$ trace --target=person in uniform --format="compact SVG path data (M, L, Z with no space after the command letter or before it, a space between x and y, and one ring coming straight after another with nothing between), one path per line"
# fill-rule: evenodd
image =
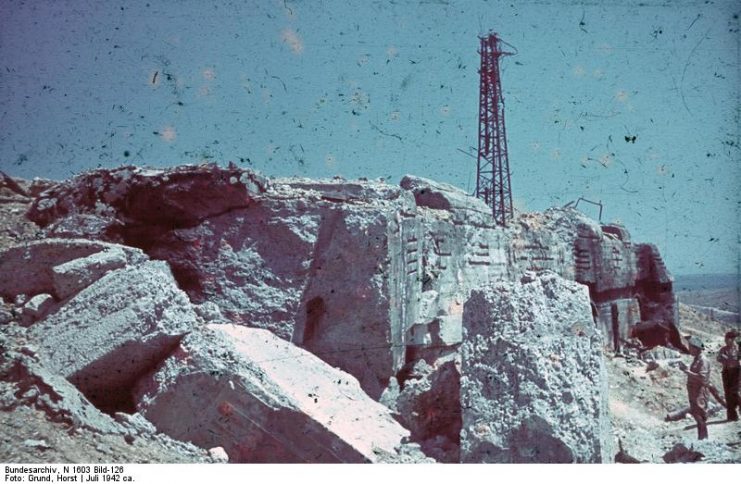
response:
M687 376L687 388L690 407L690 413L697 423L698 433L698 440L708 439L707 420L708 388L710 372L710 367L709 363L703 354L704 346L697 338L692 337L688 339L688 345L690 353L694 358L689 368L682 362L679 367Z
M725 334L725 341L726 345L721 348L716 359L722 366L722 372L721 372L725 397L727 403L726 407L727 417L727 421L738 421L738 417L737 408L741 407L739 392L740 379L739 356L739 349L734 342L738 335L735 331L730 331Z

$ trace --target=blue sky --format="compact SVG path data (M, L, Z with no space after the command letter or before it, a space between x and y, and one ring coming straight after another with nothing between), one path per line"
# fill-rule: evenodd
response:
M384 177L394 184L407 172L451 183L471 192L475 184L475 159L463 153L476 145L478 97L478 35L493 29L518 52L502 62L502 78L515 205L525 210L541 210L583 197L604 203L603 221L622 221L637 240L657 243L673 273L738 272L739 263L739 5L734 2L516 2L441 0L399 1L307 1L274 0L222 2L145 0L139 1L4 1L0 2L0 169L14 176L64 178L87 169L129 163L162 166L210 161L235 163L271 175Z

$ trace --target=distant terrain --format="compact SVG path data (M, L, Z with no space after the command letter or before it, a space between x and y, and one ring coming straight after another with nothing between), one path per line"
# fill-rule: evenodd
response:
M674 287L675 291L709 290L722 289L734 289L738 290L741 277L738 273L728 273L726 274L703 274L675 275Z
M736 274L699 274L695 275L679 275L675 277L674 287L676 295L681 303L691 306L698 311L707 315L711 318L725 323L737 325L741 324L739 317L739 308L741 304L741 287L739 283L740 276Z

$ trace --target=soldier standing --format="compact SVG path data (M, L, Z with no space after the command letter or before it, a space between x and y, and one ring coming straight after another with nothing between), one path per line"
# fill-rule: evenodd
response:
M708 438L707 421L707 415L708 393L707 387L709 383L710 369L709 363L703 354L704 345L696 338L689 338L689 350L694 359L688 370L684 362L679 367L687 376L687 388L690 407L690 413L697 423L698 431L698 439L701 440Z
M728 421L738 421L737 407L741 407L741 403L739 400L739 383L740 379L739 358L739 349L735 344L735 340L738 335L735 331L730 331L725 334L725 339L726 345L721 348L716 359L722 366L722 378L725 397L727 404L726 408Z

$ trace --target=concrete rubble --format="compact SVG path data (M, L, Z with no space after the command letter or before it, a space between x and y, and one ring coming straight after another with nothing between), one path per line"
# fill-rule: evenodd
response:
M40 359L52 370L70 380L92 401L101 408L131 410L129 389L139 377L153 368L173 349L184 335L198 326L199 321L186 295L176 285L167 265L160 261L148 261L111 272L75 295L55 313L36 323L28 332L29 339L37 346Z
M37 294L24 304L22 311L23 317L23 322L25 325L29 325L33 322L44 317L55 305L55 300L50 294Z
M16 383L14 399L3 403L2 407L6 411L15 406L22 404L27 404L45 411L51 420L66 423L76 428L86 428L100 432L121 434L125 433L125 429L110 416L102 412L86 399L77 388L56 372L48 370L35 354L31 354L26 346L23 353L5 349L0 357L0 375L3 381ZM5 338L3 348L10 348L9 341Z
M401 370L404 377L403 386L395 400L394 405L399 421L410 430L412 439L420 443L422 451L440 462L459 462L460 433L462 424L460 394L460 363L458 355L450 355L438 359L430 365L424 360L417 360L410 368Z
M391 416L387 408L369 398L351 375L328 366L318 358L265 330L232 325L212 325L202 332L189 335L152 376L141 381L137 389L137 409L163 432L176 439L190 441L204 448L223 447L232 462L377 462L376 451L393 452L409 434Z
M103 409L131 408L129 388L141 374L150 370L171 350L185 333L197 327L199 319L194 312L186 295L177 286L167 265L160 261L151 261L138 249L91 241L50 239L8 249L0 253L0 268L18 276L17 284L4 279L0 290L5 297L32 296L23 308L23 324L32 325L27 334L45 367L73 383L91 401Z
M97 234L105 240L124 242L168 262L178 283L194 303L213 302L229 322L268 329L276 334L320 355L328 362L355 375L369 394L376 399L404 363L404 327L410 324L416 299L413 294L422 260L412 258L404 262L395 255L414 249L418 227L409 223L415 211L414 196L400 188L377 182L322 181L293 179L267 181L252 173L203 167L183 167L163 173L132 168L92 172L55 187L34 202L28 217L47 228L48 235L58 235L57 225L73 216L90 215L105 218L116 231ZM157 209L146 211L137 197L144 193ZM342 285L337 283L337 271L344 273ZM204 209L194 200L208 200ZM199 205L194 215L185 208Z
M633 243L623 226L598 224L571 208L552 209L540 214L522 214L508 228L494 227L487 206L453 186L407 175L398 187L378 181L271 179L231 166L200 165L158 170L130 167L89 172L58 184L42 183L36 191L6 181L8 196L33 201L26 216L42 228L45 238L0 251L0 272L18 276L0 279L1 323L28 325L27 338L37 349L39 362L50 372L66 379L105 415L129 414L137 410L161 431L208 449L223 447L231 462L280 461L349 462L423 460L422 452L440 461L606 461L601 393L607 381L596 354L603 348L619 349L631 338L647 345L653 338L682 352L671 279L655 246ZM488 386L477 366L522 372L521 387L534 389L524 404L506 388L488 395L478 414L465 406ZM558 371L542 365L550 356L525 341L535 331L550 341L549 352L572 350ZM377 425L379 441L372 445L373 432L359 425L337 426L349 409ZM582 395L565 380L566 370L575 374L582 364L592 386ZM501 303L503 293L532 299L539 312L528 319L523 302ZM509 347L500 362L476 353L480 345ZM529 442L543 440L546 446L505 450L512 437ZM560 421L541 407L549 401L563 414ZM552 372L553 384L541 385L537 371ZM514 409L510 417L489 413L492 406ZM569 333L578 320L583 335ZM296 429L312 434L311 444ZM296 358L281 360L279 350ZM185 425L194 416L209 418ZM519 323L527 334L513 333ZM303 386L321 386L321 393ZM216 450L212 460L224 461Z
M55 266L52 270L54 287L57 295L60 299L65 299L77 293L97 280L110 271L122 268L127 265L128 261L125 252L117 247L98 252L89 256L72 260L66 263Z
M55 269L69 262L113 249L124 254L127 263L135 264L148 258L141 250L135 248L110 244L104 242L78 239L57 239L53 238L30 242L0 251L0 273L9 274L13 276L0 278L0 294L3 298L13 300L19 296L30 297L40 294L49 294L60 300L65 298L66 290L55 282ZM92 278L94 274L88 274L84 277ZM63 290L62 294L58 293L58 288Z
M56 372L50 371L40 359L34 346L28 344L22 327L14 327L0 335L0 411L6 414L30 408L40 412L50 421L64 429L65 435L98 438L114 443L117 439L127 448L138 439L149 442L149 447L159 450L169 457L193 462L206 461L205 451L189 443L178 441L157 432L156 428L138 413L133 414L117 412L113 415L103 412L89 401L75 386ZM109 447L98 444L95 452L110 452ZM28 418L31 414L27 411L20 413ZM49 448L59 444L49 442Z
M607 382L602 350L602 337L591 316L587 288L548 272L538 275L526 274L519 283L502 282L474 292L464 308L464 341L462 348L461 403L462 409L461 462L533 463L610 462L613 455L607 396Z

